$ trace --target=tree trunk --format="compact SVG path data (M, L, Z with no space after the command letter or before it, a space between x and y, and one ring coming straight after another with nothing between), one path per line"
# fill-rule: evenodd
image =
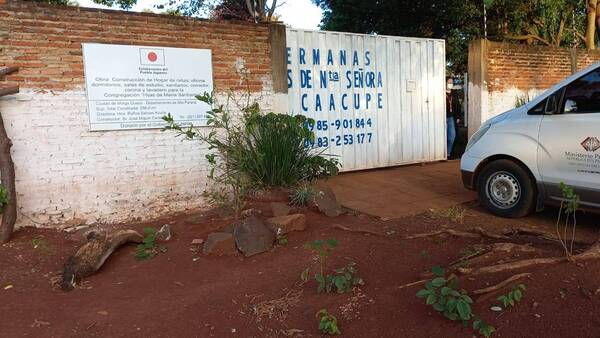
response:
M597 0L587 0L587 25L585 39L586 46L588 50L595 49L595 38L596 22Z
M0 112L0 177L2 184L7 190L9 195L9 199L7 204L4 208L2 216L2 221L0 227L0 243L4 243L8 242L13 231L17 215L17 200L15 184L15 173L14 164L12 160L11 153L12 142L7 135L2 116Z

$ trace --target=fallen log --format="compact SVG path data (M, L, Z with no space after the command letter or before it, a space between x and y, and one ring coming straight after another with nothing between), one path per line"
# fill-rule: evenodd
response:
M457 268L456 271L464 275L468 274L473 275L489 273L494 273L515 270L532 266L554 264L569 261L576 262L600 258L600 242L597 242L582 253L568 257L557 257L539 258L527 259L489 266L486 266L478 268Z
M127 243L141 243L143 238L137 231L131 230L122 230L109 234L99 234L95 232L89 233L87 237L88 241L82 246L78 250L74 255L69 257L63 268L62 274L58 284L63 291L71 291L84 278L93 274L98 271L110 255L119 247Z

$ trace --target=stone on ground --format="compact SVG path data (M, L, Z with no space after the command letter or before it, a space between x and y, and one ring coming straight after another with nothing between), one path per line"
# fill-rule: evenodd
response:
M333 191L330 187L325 186L323 187L317 187L315 195L315 203L320 211L326 215L330 217L335 217L341 215L343 211L341 206L337 200L335 195Z
M208 235L203 247L203 254L207 255L211 254L220 256L224 255L228 256L235 255L237 252L233 236L231 233L219 232L215 232Z
M233 234L237 248L247 257L264 252L269 251L273 246L276 238L274 233L270 229L262 220L255 216L250 216L235 226Z
M305 230L306 226L306 218L304 214L293 214L291 215L279 216L270 218L266 221L274 233L279 234L286 234L292 231L301 231Z
M290 206L284 203L280 202L272 202L271 205L272 212L275 217L288 215L292 209Z

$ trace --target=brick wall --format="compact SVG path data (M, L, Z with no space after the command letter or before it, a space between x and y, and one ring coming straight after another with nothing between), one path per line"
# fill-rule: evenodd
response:
M574 50L566 48L556 48L544 46L531 46L482 40L472 41L469 47L469 131L471 135L486 120L514 107L518 96L528 96L532 98L573 73L586 67L600 59L600 51Z
M202 206L201 192L205 184L205 149L196 142L184 142L158 130L143 130L90 132L85 92L81 43L88 42L212 49L214 88L220 96L231 90L239 96L248 87L265 109L275 109L277 104L272 87L271 54L269 26L240 22L211 21L160 15L45 5L28 1L0 0L0 66L20 66L20 72L7 77L4 85L20 85L21 94L0 99L0 110L14 144L13 153L16 169L19 216L17 225L62 226L75 223L114 222L153 218L169 212L177 212ZM248 74L248 82L243 82L239 71L243 67Z

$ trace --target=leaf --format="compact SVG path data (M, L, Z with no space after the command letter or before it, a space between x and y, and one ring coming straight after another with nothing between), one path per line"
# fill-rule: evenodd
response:
M469 304L462 300L458 300L457 305L457 310L461 319L467 321L465 320L469 320L472 314L471 313L471 309Z
M442 304L438 303L433 304L432 306L435 310L439 312L443 312L445 309L445 308Z
M459 318L458 317L455 313L446 313L445 311L444 316L447 318L453 321L455 321Z
M445 273L444 269L442 267L438 266L434 266L431 271L432 271L433 274L438 277L444 277Z
M469 304L472 304L473 302L472 298L465 294L464 293L461 297L463 300Z
M420 298L424 298L431 294L431 291L426 289L422 289L417 292L416 297Z
M441 291L440 291L442 295L446 296L450 295L453 290L450 288L445 286L443 287L442 287Z
M437 296L434 294L430 294L426 299L426 304L429 305L434 304L437 300Z
M446 284L446 279L442 277L436 277L438 278L434 278L431 282L433 286L437 288L442 286Z
M456 299L452 299L448 301L446 306L449 312L453 312L456 309L457 301Z
M514 289L514 298L516 301L520 301L522 298L522 293L520 289L516 289L515 291Z

